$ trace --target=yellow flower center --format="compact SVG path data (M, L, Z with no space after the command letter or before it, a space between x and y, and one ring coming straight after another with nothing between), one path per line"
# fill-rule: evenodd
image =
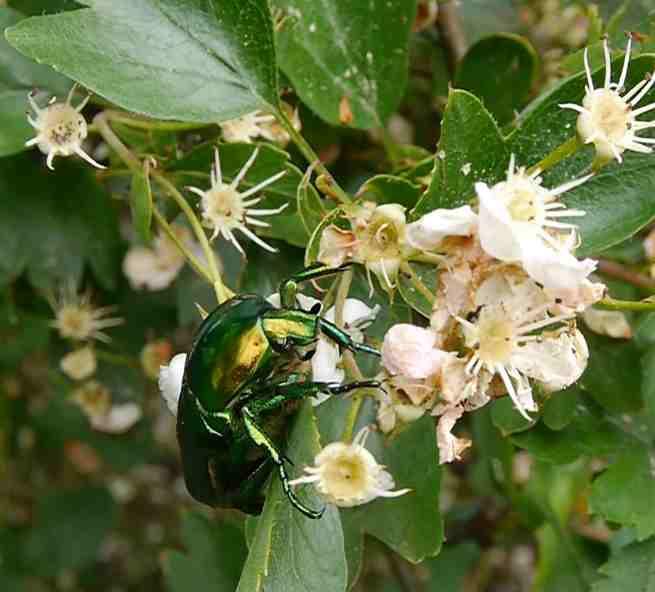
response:
M343 454L327 465L325 469L324 480L330 494L337 499L351 499L363 493L367 488L367 468L363 460L356 454Z
M593 93L585 98L584 105L591 113L591 118L593 125L603 133L608 140L613 141L620 141L626 134L628 130L630 122L630 107L616 92L606 89L597 89Z
M62 337L83 340L90 337L94 329L94 321L91 309L76 306L78 305L64 305L57 313L57 317L56 324Z
M66 151L71 150L79 146L81 142L87 135L87 128L85 119L76 109L65 103L59 103L49 106L43 113L42 129L46 140L50 144Z
M210 221L215 226L224 226L231 227L243 224L246 212L241 195L237 190L226 184L213 186L205 195L203 199L203 213L206 219Z
M527 176L517 173L515 177L510 181L504 183L500 189L505 195L507 210L514 221L523 222L533 221L537 218L539 211L540 199L537 193L537 188L535 182Z
M505 314L498 314L498 309L492 308L485 308L481 311L478 326L478 333L479 347L478 354L483 363L492 365L495 364L505 364L510 358L513 350L514 340L514 326Z

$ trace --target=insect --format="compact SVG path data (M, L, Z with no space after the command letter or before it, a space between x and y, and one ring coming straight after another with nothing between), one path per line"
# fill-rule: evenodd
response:
M363 387L379 388L378 381L369 380L340 384L308 381L288 368L291 362L303 358L301 351L313 345L321 334L345 348L380 356L379 352L367 345L354 342L350 336L334 324L318 315L320 304L308 311L300 309L296 302L297 287L300 282L316 279L342 271L346 266L335 268L319 265L304 270L280 284L281 308L276 308L258 295L239 295L221 304L201 324L186 362L178 411L177 430L186 484L191 495L199 501L214 507L233 507L252 514L260 513L263 503L263 485L276 467L286 495L293 506L310 518L319 518L324 511L309 508L296 497L290 486L286 465L292 463L282 451L288 418L300 401L319 393L341 394Z

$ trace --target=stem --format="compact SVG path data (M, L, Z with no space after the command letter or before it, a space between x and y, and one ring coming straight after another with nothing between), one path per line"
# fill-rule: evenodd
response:
M620 300L609 298L605 298L596 303L595 306L600 309L604 310L625 311L623 310L639 312L655 311L655 300L634 301Z
M161 173L151 170L151 176L173 199L184 213L192 227L202 247L209 266L208 273L195 257L188 261L193 261L192 265L196 271L202 270L201 275L211 283L214 288L219 304L230 298L232 293L224 286L216 261L215 254L209 243L206 234L192 208L173 184ZM114 132L109 124L109 120L112 112L105 111L97 115L93 120L96 128L106 142L119 156L133 173L142 173L142 165L139 159L131 152ZM165 221L162 215L155 209L157 219L160 224ZM189 256L187 250L183 248L182 253L188 258ZM173 241L179 248L181 243L177 241ZM167 226L162 225L165 231Z
M410 279L414 287L432 304L434 303L435 296L425 285L416 274L412 268L406 261L401 264L401 270L410 276Z
M467 45L465 35L461 25L457 11L457 2L451 0L440 4L437 20L437 27L439 31L442 44L447 54L450 73L454 75L460 61L466 53Z
M212 123L194 123L171 121L152 120L141 118L137 118L119 111L111 110L105 111L111 120L133 128L160 131L170 131L177 132L192 131L216 125Z
M617 262L602 259L598 259L598 271L608 276L618 279L647 290L655 291L655 279L643 274L634 271Z
M157 208L153 205L153 214L158 223L161 228L188 260L190 264L198 274L211 284L213 284L213 280L211 276L196 257L187 248L179 238L165 218Z
M555 149L534 166L528 169L528 173L531 174L538 170L543 172L553 167L566 158L576 153L582 146L577 136L577 135L570 138Z
M340 186L315 152L311 146L295 128L286 113L281 109L277 109L276 115L280 123L308 162L315 165L316 170L320 172L329 182L333 193L341 203L348 204L352 202L351 198L348 195Z

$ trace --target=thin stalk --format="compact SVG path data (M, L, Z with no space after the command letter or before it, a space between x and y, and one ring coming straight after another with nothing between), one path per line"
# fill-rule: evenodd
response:
M409 275L413 286L431 303L434 303L435 296L425 285L416 274L412 268L406 261L401 264L401 271Z
M206 234L192 208L177 189L163 174L151 169L150 175L170 196L176 202L187 218L202 247L209 266L209 273L194 256L192 265L196 271L202 268L201 275L211 283L214 288L219 304L231 297L231 292L224 286L216 261L215 254L209 243ZM142 162L131 152L114 132L109 124L111 113L106 111L97 115L94 119L94 125L107 144L113 149L133 173L142 173ZM160 224L164 220L161 214L156 218ZM182 251L188 259L189 255L186 249ZM181 243L175 240L175 244L179 247Z
M553 167L566 158L576 153L582 146L577 136L577 135L570 138L555 149L534 166L528 169L528 173L531 174L538 170L541 171L545 171Z
M326 178L329 182L333 193L341 203L348 204L352 202L351 198L340 186L327 168L322 162L311 146L295 128L287 115L282 109L278 109L276 113L278 120L303 155L310 164L315 164L316 170Z
M142 118L137 118L119 111L111 110L105 111L111 120L133 128L157 131L168 131L177 132L192 131L212 126L217 124L211 123L195 123L171 121L150 120Z
M626 282L646 290L655 291L655 279L649 276L637 272L617 262L603 259L598 259L598 271L609 276Z
M634 301L620 300L609 298L605 298L596 303L594 306L603 310L624 311L631 311L640 312L655 311L655 300Z

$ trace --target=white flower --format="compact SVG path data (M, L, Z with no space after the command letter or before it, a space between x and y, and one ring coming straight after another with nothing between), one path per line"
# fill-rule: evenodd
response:
M185 257L170 238L164 234L160 234L153 242L152 248L137 246L130 247L123 262L123 271L134 290L146 288L151 291L156 291L165 289L174 281L185 263ZM174 231L180 240L187 245L192 245L191 233L184 227L174 226Z
M181 353L173 357L168 365L161 365L158 384L162 395L169 409L173 415L177 415L179 399L181 394L184 371L187 357L187 354Z
M213 230L212 240L220 234L237 248L241 254L245 256L243 249L235 237L235 231L238 230L264 249L274 253L278 251L257 236L248 226L267 227L271 225L258 219L258 217L278 214L287 208L288 204L274 209L251 209L264 198L263 197L249 198L285 175L287 171L282 171L243 192L239 192L237 188L245 176L257 157L260 148L256 148L230 184L223 182L218 149L215 150L215 163L211 173L211 187L206 191L193 187L187 188L201 198L201 206L204 225Z
M382 362L385 368L393 375L401 375L415 379L422 379L437 373L441 368L447 354L436 348L437 336L431 330L408 324L396 324L389 329L385 336L382 348Z
M377 422L382 432L387 433L391 432L398 423L405 424L418 420L433 405L437 390L436 375L425 379L410 379L403 376L385 377L385 388L378 390L376 396L378 400Z
M366 267L372 296L374 289L370 276L370 272L375 273L384 288L390 290L394 288L394 283L407 248L405 242L405 229L406 223L405 208L398 204L387 204L375 207L372 211L362 210L363 218L353 220L354 230L357 241L353 259Z
M602 298L606 290L605 286L600 283L593 283L587 278L596 268L597 262L591 259L578 260L565 248L558 248L547 247L535 240L525 242L526 247L522 263L526 271L531 278L543 286L550 296L561 301L565 305L580 311Z
M439 460L440 464L450 463L461 458L461 454L472 444L471 440L457 438L451 433L457 420L463 415L463 409L459 407L452 407L445 411L441 416L437 425L437 442L439 450Z
M138 422L142 416L141 408L133 403L112 405L110 392L106 387L95 381L89 381L73 391L72 400L77 403L89 420L93 428L99 431L116 434L125 432Z
M72 87L66 102L57 102L54 96L46 108L42 108L36 103L33 93L28 94L28 100L37 117L27 116L28 121L37 132L35 137L26 142L26 147L37 145L41 152L47 155L47 167L53 170L53 160L57 155L66 156L76 154L92 165L101 169L105 168L90 157L82 148L82 144L88 133L87 123L81 112L89 99L88 95L77 107L73 107L71 103L76 87Z
M230 143L239 142L251 143L253 139L266 134L264 125L269 124L275 121L275 116L268 114L264 114L260 111L255 111L240 117L220 123L222 134L225 141Z
M410 489L392 490L395 485L393 478L382 466L378 464L374 457L364 446L369 428L364 428L356 436L351 444L335 442L328 445L314 458L314 465L304 469L307 474L290 482L291 485L310 483L315 484L316 489L329 502L341 507L350 507L365 504L378 497L396 497L408 493Z
M123 323L123 318L104 318L113 311L114 307L93 308L89 292L78 295L73 286L68 286L62 294L58 302L52 304L55 314L55 320L50 323L52 327L57 329L61 337L81 341L92 339L107 342L111 339L104 333L104 329L117 326Z
M447 236L471 236L477 228L478 218L469 205L453 209L437 209L425 215L415 222L408 225L406 229L407 244L419 250L428 251L436 249Z
M125 403L123 404L112 405L108 413L104 415L90 418L91 424L93 428L99 431L112 434L118 434L126 432L138 422L142 416L142 410L136 403Z
M341 357L338 345L324 337L320 337L317 343L316 349L311 361L312 365L312 379L317 382L340 383L345 379L345 371L340 367ZM363 329L373 323L379 310L379 305L371 308L360 300L347 298L344 303L343 314L344 330L357 342L361 344L364 340ZM334 322L336 309L332 307L326 312L325 317L328 321ZM319 403L326 399L329 395L319 395L316 399Z
M540 299L526 300L524 292L512 293L501 288L498 282L499 289L495 303L484 304L480 308L476 318L469 320L458 318L463 328L466 346L471 351L465 371L472 377L476 377L484 370L490 374L499 376L518 411L527 419L532 421L526 411L536 411L537 407L532 397L532 388L527 378L531 377L543 382L558 381L562 376L552 359L558 347L553 343L561 336L556 332L536 334L536 332L571 318L573 314L564 314L553 317L547 313L554 303L543 304Z
M60 360L60 368L68 377L74 380L83 380L93 375L96 369L97 365L96 357L92 346L85 346L67 354Z
M624 313L620 311L609 311L596 309L589 307L583 313L583 319L585 323L590 329L596 333L614 338L624 339L628 339L632 337L632 330L628 322Z
M319 250L317 260L331 267L339 267L353 256L353 248L358 243L353 232L341 229L334 225L329 225L323 232L319 244Z
M588 48L584 52L584 61L587 80L586 93L581 106L576 104L568 103L559 106L563 108L573 109L579 113L577 121L577 130L580 137L585 143L593 143L598 156L605 161L613 159L622 162L622 154L626 149L647 154L653 150L647 145L655 143L655 139L636 136L638 132L655 126L655 122L637 121L639 116L655 109L655 102L635 109L637 105L655 84L655 76L649 76L626 92L624 86L627 77L631 50L632 38L629 37L622 69L618 82L611 82L611 57L607 40L604 41L605 69L604 85L600 88L594 88L588 57Z
M574 233L577 225L566 222L560 222L560 218L584 216L584 211L569 209L558 200L558 196L585 182L591 175L572 181L554 189L548 189L542 186L538 171L528 175L523 167L515 170L514 156L512 155L508 171L507 180L497 184L490 188L484 183L476 183L475 187L479 202L479 233L481 246L490 255L505 262L518 262L522 260L528 240L534 246L534 237L539 237L548 244L553 244L554 240L550 232L562 230Z

